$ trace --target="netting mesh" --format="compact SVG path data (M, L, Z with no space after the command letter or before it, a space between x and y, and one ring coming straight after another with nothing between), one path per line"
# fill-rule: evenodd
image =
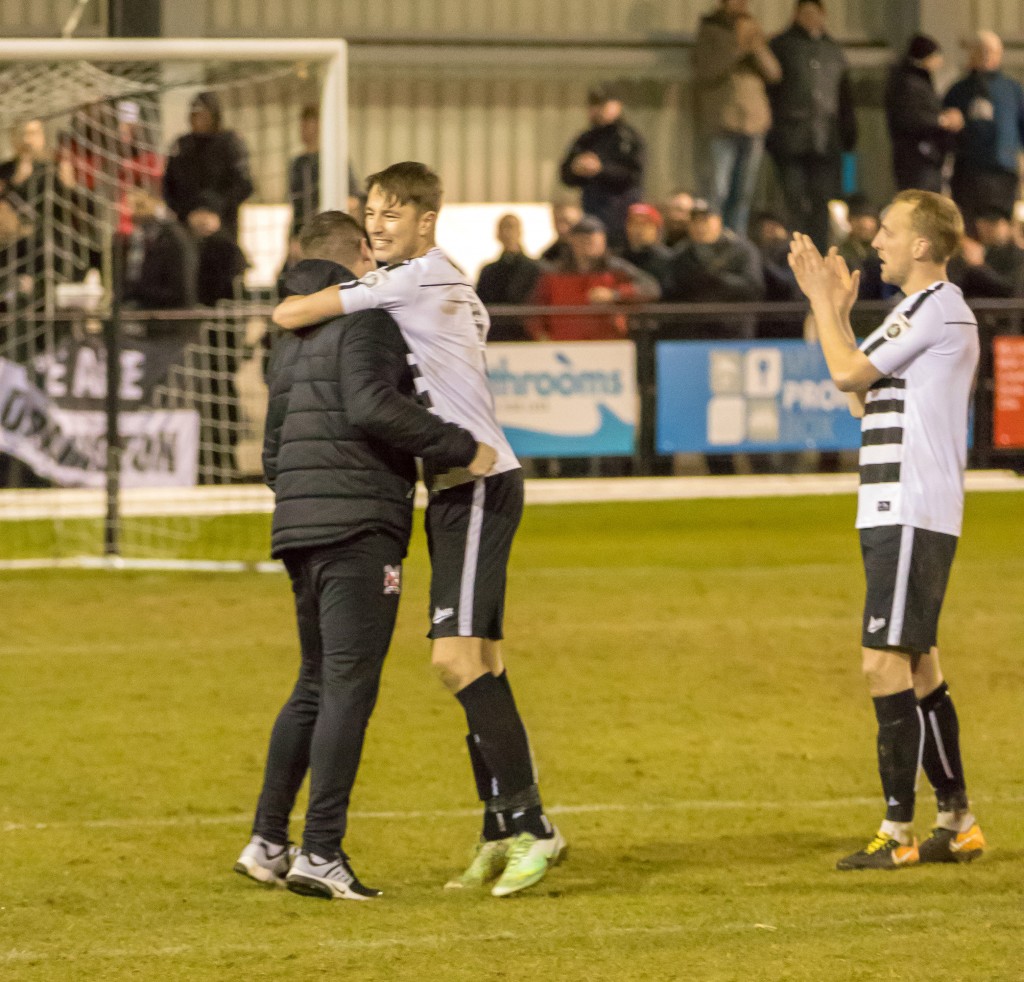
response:
M109 309L118 250L130 251L137 225L132 208L136 190L159 196L169 147L188 127L188 102L199 90L215 90L224 109L225 127L236 131L247 146L255 190L241 210L238 244L250 269L232 279L232 296L191 317L165 323L124 313L122 375L140 356L158 367L147 376L144 406L125 402L120 438L133 473L122 460L122 491L117 535L122 554L148 557L210 555L225 559L260 560L266 553L265 520L241 522L234 516L248 507L265 516L268 504L264 489L243 487L261 480L260 451L266 399L263 375L267 318L253 311L275 299L275 275L288 250L287 161L297 150L301 107L319 101L325 73L324 63L245 60L4 62L0 56L0 163L0 249L0 381L0 408L8 444L0 447L0 522L13 519L0 536L0 559L36 556L97 555L103 550L106 476L95 467L87 478L40 467L31 455L11 451L16 440L58 423L73 430L96 464L105 457L105 427L95 378L104 373L103 323ZM175 469L161 501L158 479L142 469L148 457L164 453ZM45 421L35 420L27 407L38 394L53 399ZM177 506L185 498L197 502L192 512Z

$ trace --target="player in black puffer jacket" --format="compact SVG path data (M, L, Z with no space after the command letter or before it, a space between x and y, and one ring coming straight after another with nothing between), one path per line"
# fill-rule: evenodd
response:
M369 717L375 704L382 665L392 635L401 587L401 570L411 531L416 454L441 468L467 466L472 473L487 473L495 451L479 445L468 431L439 419L416 401L406 345L390 314L369 310L279 338L267 372L270 395L264 450L264 474L276 497L271 551L286 564L295 596L302 659L298 682L275 722L251 838L234 869L265 884L285 879L294 892L331 898L364 899L378 894L358 882L341 849L348 805ZM304 255L341 260L304 260L290 273L285 285L294 292L313 292L376 268L360 226L346 214L332 211L313 218L302 237ZM289 863L288 819L307 769L310 773L310 794L300 855Z

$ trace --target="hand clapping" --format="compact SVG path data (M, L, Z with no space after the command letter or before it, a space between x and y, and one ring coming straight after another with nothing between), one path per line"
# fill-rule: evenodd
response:
M832 303L841 315L848 316L858 296L860 279L860 270L851 274L845 261L834 246L824 258L807 235L795 231L792 238L788 260L801 290L812 302L816 299L823 299Z

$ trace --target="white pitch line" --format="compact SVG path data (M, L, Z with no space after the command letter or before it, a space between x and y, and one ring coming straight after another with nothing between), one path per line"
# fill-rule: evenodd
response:
M703 799L632 803L589 803L546 807L546 812L555 815L705 811L759 811L824 810L877 805L881 796L861 796L831 799L771 801ZM4 822L0 827L4 833L76 829L184 828L202 826L248 824L252 818L252 813L238 813L204 816L179 816L140 818L110 818L68 822ZM349 818L355 820L402 821L477 817L480 809L448 809L355 811L349 813ZM973 797L977 803L1024 804L1024 796ZM300 820L304 817L297 813L292 819Z
M698 934L702 936L735 934L765 930L785 932L790 925L768 925L747 921L733 921L710 924L664 924L602 927L586 930L568 923L564 928L542 929L535 924L523 928L522 932L507 931L460 933L434 933L419 936L404 934L396 937L376 938L329 939L318 942L318 949L332 951L368 951L397 948L450 950L453 945L478 945L497 942L521 943L525 939L556 939L571 935L575 948L581 939L600 942L610 938L633 937L663 937ZM104 948L82 953L67 951L42 952L19 949L0 950L0 963L39 962L56 960L81 963L99 960L136 960L148 958L175 958L209 950L204 946L184 944L164 947ZM912 921L919 923L922 918L941 912L918 911L887 914L867 914L846 918L846 924L868 925ZM217 954L280 951L280 943L276 938L262 943L254 939L243 943L217 944ZM384 899L373 903L383 905L388 901Z

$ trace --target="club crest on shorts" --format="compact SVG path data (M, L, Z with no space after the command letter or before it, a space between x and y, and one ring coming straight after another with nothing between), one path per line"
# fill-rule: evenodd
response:
M383 595L396 595L401 593L401 565L384 565L384 574Z

